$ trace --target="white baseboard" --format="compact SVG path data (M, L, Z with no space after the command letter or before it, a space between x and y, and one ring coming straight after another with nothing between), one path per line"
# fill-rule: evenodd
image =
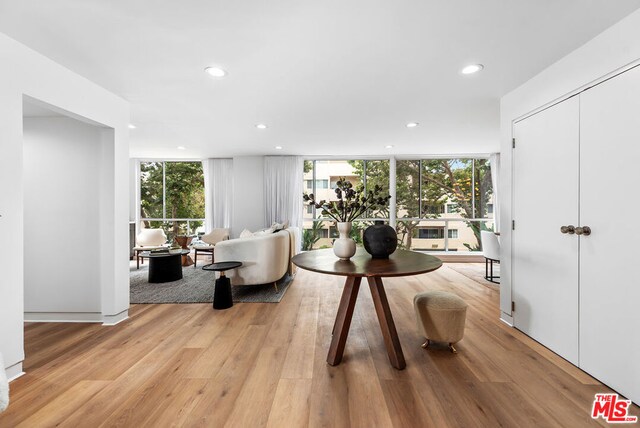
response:
M128 309L114 315L102 315L102 313L84 312L24 312L24 322L51 322L88 323L102 323L107 326L118 324L128 318Z
M104 315L102 320L104 326L112 326L117 324L127 319L128 319L128 309L125 310L115 315Z
M501 315L500 320L511 327L514 327L513 322L513 317L503 312L501 312Z
M77 323L81 322L94 323L102 322L103 318L102 313L96 312L97 313L89 312L24 312L24 322L68 322Z
M10 382L16 379L25 374L23 371L22 362L19 362L15 364L6 368L5 370L8 381Z

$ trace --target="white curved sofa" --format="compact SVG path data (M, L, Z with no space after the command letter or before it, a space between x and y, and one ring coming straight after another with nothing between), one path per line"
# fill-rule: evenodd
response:
M215 262L232 261L238 261L243 263L242 267L226 272L231 281L231 285L249 285L268 284L276 282L288 272L292 273L291 258L297 253L296 244L299 233L299 228L293 227L273 233L234 239L218 242L215 247Z

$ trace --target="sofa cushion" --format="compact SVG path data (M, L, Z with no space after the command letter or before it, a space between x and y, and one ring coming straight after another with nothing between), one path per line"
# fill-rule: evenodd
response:
M240 233L239 238L243 239L252 237L253 235L254 237L254 233L248 230L249 229L245 229Z
M270 228L271 232L274 233L284 230L288 228L288 221L286 221L282 223L273 223Z

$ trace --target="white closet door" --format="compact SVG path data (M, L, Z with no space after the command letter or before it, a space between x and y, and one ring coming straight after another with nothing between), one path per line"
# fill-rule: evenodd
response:
M512 268L513 272L512 291L515 304L514 323L516 327L574 364L578 364L578 238L574 235L560 233L561 226L578 225L579 135L579 99L574 97L514 124L516 147L513 152L513 173L514 181L513 208L515 223L513 234Z
M580 237L580 367L612 388L640 404L640 228L637 222L640 205L640 68L634 68L581 94L581 193L581 225L592 228L592 235Z

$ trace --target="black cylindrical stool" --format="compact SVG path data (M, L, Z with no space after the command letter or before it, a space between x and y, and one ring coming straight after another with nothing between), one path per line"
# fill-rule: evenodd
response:
M231 284L229 278L225 276L225 271L242 266L242 262L228 261L226 262L222 262L214 263L203 266L202 270L216 271L220 271L220 277L215 281L215 285L213 303L213 309L226 309L233 306L233 301L231 289Z

